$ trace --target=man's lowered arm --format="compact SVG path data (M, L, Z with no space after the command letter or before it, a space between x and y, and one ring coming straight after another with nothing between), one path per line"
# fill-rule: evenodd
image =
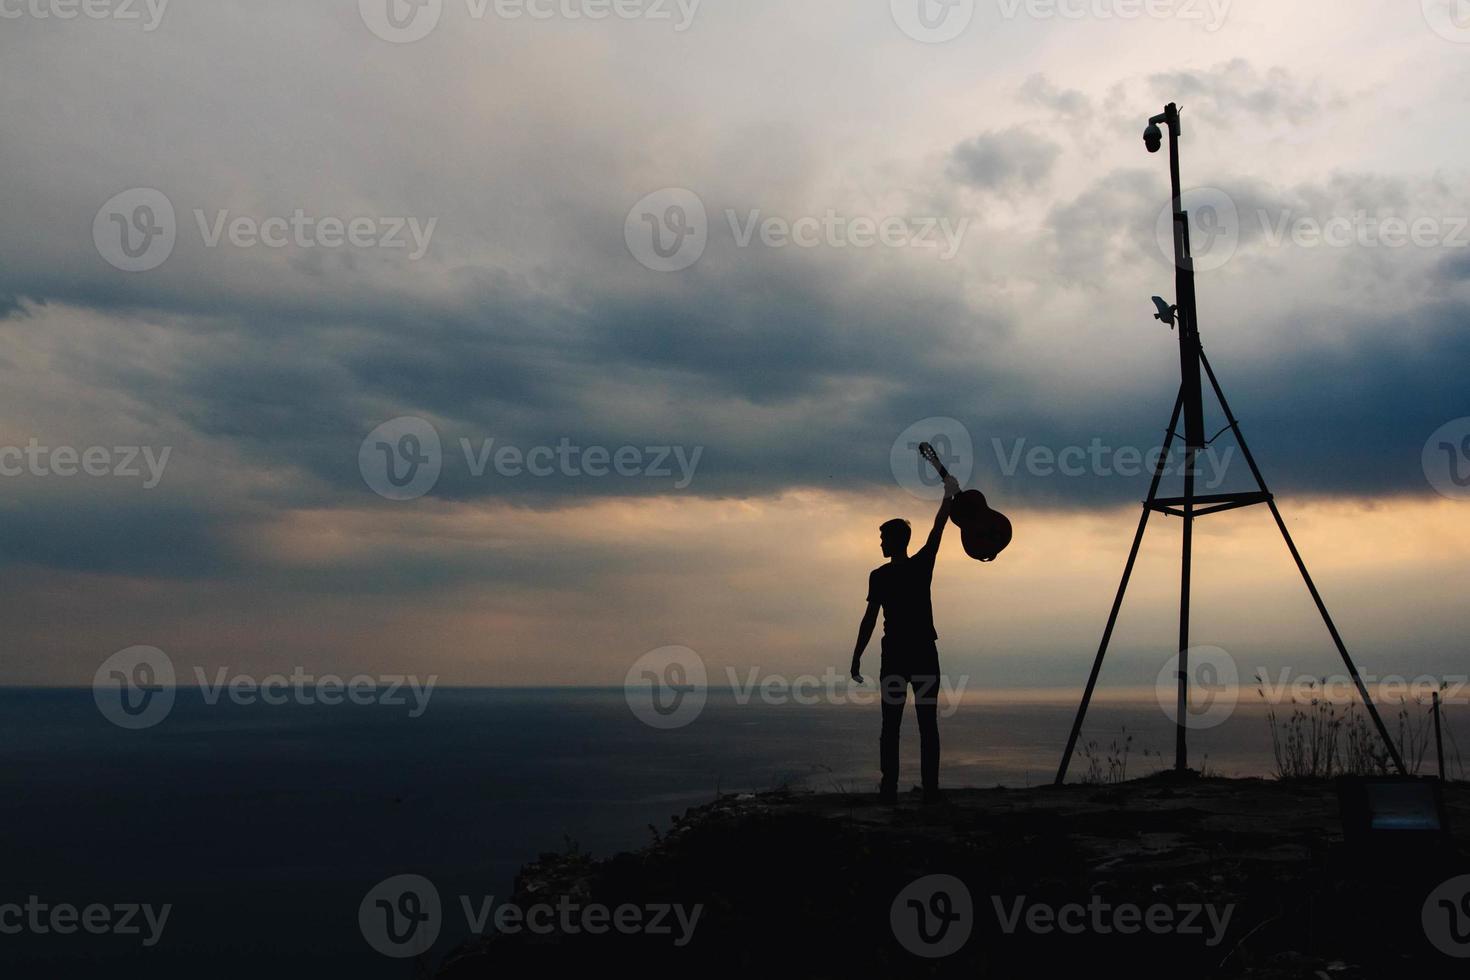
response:
M863 679L860 673L860 661L875 629L880 608L880 603L870 600L861 623L851 663L850 674L853 680L859 683L863 683Z

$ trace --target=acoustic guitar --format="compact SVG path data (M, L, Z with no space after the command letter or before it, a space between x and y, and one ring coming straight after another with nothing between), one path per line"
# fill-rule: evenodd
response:
M970 557L983 562L993 561L1012 541L1012 524L1005 515L990 508L984 495L978 490L962 490L952 501L950 519L960 529L963 548ZM949 474L931 445L926 442L919 446L919 454L932 465L942 479L949 479Z

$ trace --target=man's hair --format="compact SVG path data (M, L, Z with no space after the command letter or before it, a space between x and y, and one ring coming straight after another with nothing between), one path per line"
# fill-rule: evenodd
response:
M880 525L880 534L890 537L902 546L906 546L911 538L911 526L908 520L900 518L895 518Z

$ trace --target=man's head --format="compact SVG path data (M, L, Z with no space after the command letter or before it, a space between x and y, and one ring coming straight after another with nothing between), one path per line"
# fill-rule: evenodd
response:
M883 555L890 558L906 556L911 536L911 526L907 520L900 518L896 518L886 522L880 526L880 541Z

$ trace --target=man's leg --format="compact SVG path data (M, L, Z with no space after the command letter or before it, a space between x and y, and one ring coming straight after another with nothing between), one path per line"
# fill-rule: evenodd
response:
M940 746L937 719L938 698L941 686L936 652L932 659L927 658L921 672L916 672L912 677L915 694L915 705L920 738L922 784L926 797L938 794L939 778Z
M899 773L899 739L909 680L903 673L891 670L891 666L886 656L880 668L879 680L882 716L880 739L880 767L882 775L880 793L886 797L897 793Z

